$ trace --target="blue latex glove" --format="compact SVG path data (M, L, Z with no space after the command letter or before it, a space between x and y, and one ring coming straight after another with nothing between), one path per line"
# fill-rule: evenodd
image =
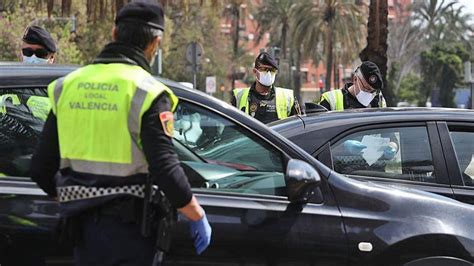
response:
M191 237L193 238L196 251L199 256L204 250L206 250L210 243L212 230L205 213L204 214L203 216L200 220L196 221L191 221Z
M349 154L354 155L359 155L361 154L363 149L367 148L367 146L363 144L359 141L353 140L346 140L343 145L345 149Z
M387 147L385 147L383 155L386 159L390 159L394 158L397 152L396 144L392 145L389 144Z

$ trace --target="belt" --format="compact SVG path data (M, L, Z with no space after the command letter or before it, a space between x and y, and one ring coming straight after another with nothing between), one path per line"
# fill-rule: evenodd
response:
M115 195L130 195L142 198L144 197L144 185L140 185L132 185L113 187L89 187L77 185L75 186L70 186L58 187L57 189L59 197L59 202L66 202L78 200L97 198L106 196ZM153 189L153 193L155 193L156 189Z

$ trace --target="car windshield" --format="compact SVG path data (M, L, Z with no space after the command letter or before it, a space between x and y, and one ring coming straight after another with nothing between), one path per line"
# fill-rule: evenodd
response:
M192 152L195 156L208 163L226 166L237 170L248 171L282 172L281 162L280 153L275 153L267 144L251 136L236 124L226 119L222 118L211 112L199 107L184 103L179 105L175 114L174 139Z

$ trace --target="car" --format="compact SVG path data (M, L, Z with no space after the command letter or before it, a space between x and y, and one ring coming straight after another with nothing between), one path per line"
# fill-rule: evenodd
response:
M474 206L420 190L390 187L363 180L351 179L335 172L298 146L275 131L226 103L198 91L187 88L176 82L156 77L172 89L180 100L175 116L174 140L176 150L196 196L206 212L213 231L210 247L200 256L196 255L189 232L188 221L180 214L172 231L171 249L165 257L166 265L402 265L440 265L448 263L470 266L474 259ZM6 150L1 144L0 185L0 265L19 265L21 261L36 262L43 261L49 265L69 265L73 262L70 246L57 244L53 237L54 227L58 219L58 204L44 194L28 176L29 161L41 131L41 121L45 117L34 113L27 103L30 95L44 97L46 85L56 78L75 70L73 66L40 66L13 64L0 64L0 94L2 98L0 141L10 144Z
M307 152L333 170L348 177L385 185L400 186L432 192L470 204L474 204L474 162L472 158L474 151L474 111L461 109L437 108L418 108L380 108L354 109L341 112L321 112L293 118L273 123L269 126L301 147ZM359 155L349 154L343 150L344 143L349 140L361 140L368 147ZM393 158L384 158L382 149L390 140L390 136L395 139L399 150Z

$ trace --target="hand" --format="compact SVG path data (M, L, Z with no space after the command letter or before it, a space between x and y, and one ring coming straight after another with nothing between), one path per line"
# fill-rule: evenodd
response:
M363 149L367 148L367 146L363 144L359 141L353 140L346 140L343 145L346 151L352 155L359 155L361 154Z
M199 256L204 250L206 250L210 243L211 239L212 228L211 227L208 221L205 212L200 220L196 221L191 221L191 237L193 238L196 251Z
M388 144L389 145L385 147L383 155L386 159L393 159L397 153L398 147L395 142L391 142Z

